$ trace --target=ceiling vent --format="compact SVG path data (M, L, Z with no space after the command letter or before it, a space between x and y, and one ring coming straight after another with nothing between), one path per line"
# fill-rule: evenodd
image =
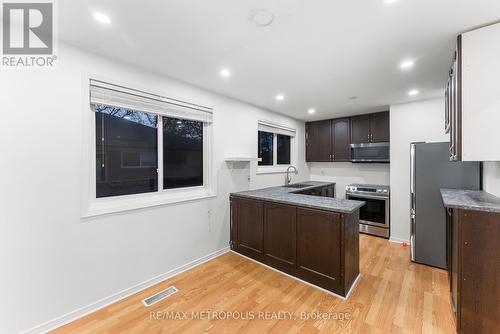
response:
M274 19L274 14L268 10L266 9L257 9L252 12L249 19L252 22L258 27L265 27L269 26L273 23Z

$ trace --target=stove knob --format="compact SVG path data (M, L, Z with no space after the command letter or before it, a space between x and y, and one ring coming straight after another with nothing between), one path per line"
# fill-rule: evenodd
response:
M377 189L377 192L380 193L382 192L382 189Z
M383 190L384 193L388 193L388 190L386 189Z

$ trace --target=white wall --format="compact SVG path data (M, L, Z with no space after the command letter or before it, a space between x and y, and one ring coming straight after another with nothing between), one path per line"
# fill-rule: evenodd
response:
M410 236L410 144L413 142L440 142L449 141L449 137L444 132L444 98L428 100L405 104L393 105L390 108L391 156L390 176L391 192L391 238L395 241L408 241Z
M345 198L345 187L350 184L355 183L385 185L389 185L390 179L390 169L389 164L356 164L348 162L325 162L323 163L308 163L309 167L311 180L317 181L336 182L336 197L341 198Z
M496 196L500 197L500 162L496 161L497 162L483 162L483 187L484 191L488 192Z
M0 166L0 333L14 333L45 322L228 246L229 234L229 192L264 186L281 184L284 178L283 174L255 175L255 166L252 167L252 180L247 182L248 169L228 170L223 158L229 156L257 156L257 121L264 118L297 129L299 150L298 165L300 174L294 178L299 181L310 179L304 159L304 123L190 86L78 50L72 47L60 45L58 69L41 71L35 70L5 70L0 75L0 103L2 115L0 126L0 150L3 162ZM139 210L81 221L80 216L82 177L82 113L89 109L82 109L82 75L85 71L160 91L166 95L200 103L214 108L214 167L217 172L218 197L211 199Z

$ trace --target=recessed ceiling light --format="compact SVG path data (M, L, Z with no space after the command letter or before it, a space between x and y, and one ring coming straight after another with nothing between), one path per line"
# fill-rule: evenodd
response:
M412 68L415 64L416 63L412 60L408 60L410 59L406 60L403 60L400 64L400 68L403 70L408 70Z
M277 94L275 98L277 101L283 101L285 98L284 94Z
M95 12L93 16L95 20L102 24L107 25L111 24L111 18L107 15L103 13L99 12Z
M226 78L230 77L231 76L231 72L227 69L221 69L219 73L221 77Z
M408 93L409 96L415 96L419 94L420 93L419 90L413 89L414 90L410 90Z
M315 113L317 111L313 108L309 108L308 110L308 114L312 114L311 115Z

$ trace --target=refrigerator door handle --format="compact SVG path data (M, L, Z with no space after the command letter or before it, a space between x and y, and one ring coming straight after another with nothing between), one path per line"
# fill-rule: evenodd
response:
M411 221L410 225L411 229L410 242L410 257L411 261L415 261L415 217L413 214L411 217Z
M413 142L410 147L410 193L413 194L415 193L415 145Z
M415 261L415 231L416 227L415 225L416 215L416 211L415 180L415 167L416 169L415 162L415 143L412 143L410 147L410 255L411 261Z

